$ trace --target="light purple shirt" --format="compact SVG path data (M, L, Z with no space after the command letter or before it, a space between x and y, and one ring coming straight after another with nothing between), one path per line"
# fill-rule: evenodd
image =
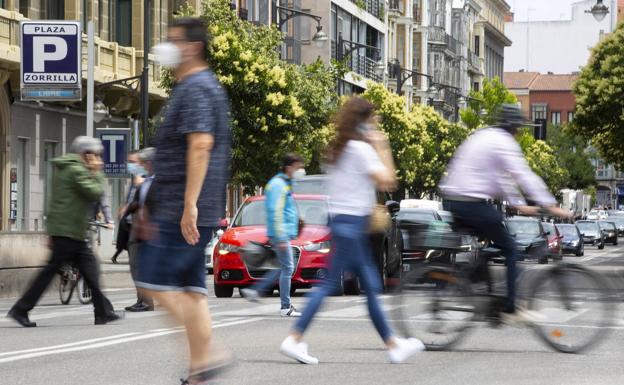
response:
M543 180L531 170L526 161L519 145L513 136L503 129L491 127L479 130L469 137L458 149L447 169L447 174L440 183L440 189L446 197L466 197L480 199L505 199L513 205L525 205L526 203L518 190L518 186L527 197L541 205L548 206L556 204L556 200L548 190Z

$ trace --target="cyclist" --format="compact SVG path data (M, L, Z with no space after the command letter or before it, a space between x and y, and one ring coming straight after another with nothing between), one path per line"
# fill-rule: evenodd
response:
M526 322L532 320L532 315L525 311L517 309L515 301L516 259L516 247L514 239L503 225L503 214L487 201L495 199L505 199L523 215L538 215L540 207L528 206L516 187L539 206L547 210L552 216L569 217L570 213L555 206L556 201L540 177L531 171L514 136L519 128L526 125L520 109L517 105L505 104L498 111L495 125L475 131L457 150L448 167L446 175L440 183L440 189L445 200L443 205L446 210L452 212L458 226L472 229L477 235L493 241L501 250L506 259L507 277L507 296L504 311L505 317L512 321Z

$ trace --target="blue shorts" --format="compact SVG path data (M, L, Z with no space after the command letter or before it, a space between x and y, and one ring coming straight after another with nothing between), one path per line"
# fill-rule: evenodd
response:
M145 289L157 291L183 291L194 292L207 295L206 280L205 249L214 230L210 227L199 227L200 239L198 244L194 246L189 245L182 235L179 223L158 222L158 236L153 240L142 242L140 246L138 270L136 286Z

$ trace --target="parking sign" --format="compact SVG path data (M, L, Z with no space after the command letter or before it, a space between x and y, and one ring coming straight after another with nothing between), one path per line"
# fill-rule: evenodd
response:
M125 128L117 129L109 128L107 129L96 129L95 136L101 140L104 148L103 158L105 174L109 177L128 177L127 166L127 156L131 145L129 128Z
M20 25L21 37L21 100L48 100L55 101L78 100L82 98L81 90L82 86L81 59L81 29L80 22L74 21L21 21Z

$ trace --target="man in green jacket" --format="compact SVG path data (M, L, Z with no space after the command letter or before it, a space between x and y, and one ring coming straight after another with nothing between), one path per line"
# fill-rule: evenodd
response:
M48 219L47 230L49 236L52 253L47 264L32 283L30 287L18 302L9 311L8 316L25 327L35 327L36 323L29 320L28 313L36 304L62 266L66 264L72 264L78 268L87 285L91 288L95 315L95 325L104 324L119 319L122 314L114 311L111 303L102 293L99 283L99 265L95 258L87 241L88 215L94 202L98 202L104 191L104 179L101 156L103 148L99 140L91 137L81 136L75 139L72 145L72 153L53 160L54 170L50 208L47 214Z

